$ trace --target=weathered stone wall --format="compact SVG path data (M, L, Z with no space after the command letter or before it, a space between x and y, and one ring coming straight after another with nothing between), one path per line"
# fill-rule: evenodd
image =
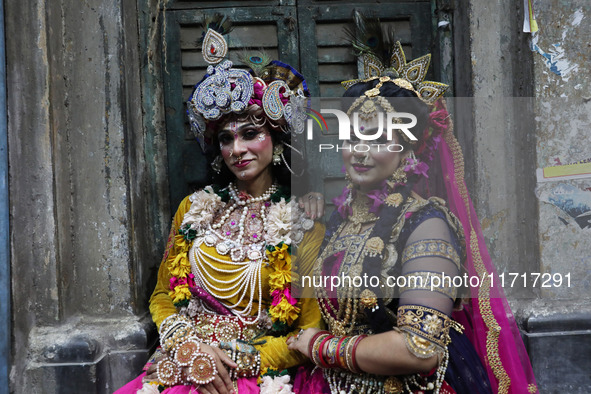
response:
M556 277L570 275L571 286L562 285L542 288L537 301L528 307L532 317L529 322L533 355L541 386L548 388L548 392L569 392L586 393L591 391L590 362L587 355L591 353L591 293L589 286L591 279L591 215L591 176L588 171L584 178L573 180L557 178L547 182L540 176L535 190L538 198L538 233L540 245L539 271ZM590 98L591 74L589 65L591 61L591 4L585 0L568 1L552 0L535 1L535 10L540 29L531 39L531 53L534 60L535 133L536 137L536 166L540 169L561 164L563 165L591 158L589 146L591 139Z
M162 92L159 79L157 39L151 42L148 29L156 2L58 0L5 2L9 135L13 337L11 383L12 392L108 393L140 369L153 339L153 326L145 311L170 221ZM535 52L530 49L532 35L522 33L523 1L498 0L494 1L458 0L454 6L455 81L457 94L476 97L457 109L456 127L466 156L466 177L493 258L501 272L571 273L574 289L518 287L506 289L529 348L541 392L589 392L591 383L588 375L591 321L589 308L589 228L583 228L549 198L560 183L589 194L590 180L536 183L536 168L588 158L589 124L589 21L591 10L586 1L537 0L533 3L541 30L533 40ZM139 48L152 48L151 56Z
M585 355L591 350L591 314L589 284L591 260L589 256L589 227L583 228L575 219L575 211L569 211L560 201L559 195L571 192L576 203L591 209L590 178L564 181L538 182L535 169L587 159L591 156L588 146L591 137L589 115L589 62L591 48L588 43L591 9L588 1L535 0L533 4L540 30L536 34L522 33L524 11L523 2L498 1L486 2L472 1L469 8L470 46L473 104L473 135L459 134L463 141L468 179L491 255L500 273L521 275L512 288L506 283L505 290L524 335L541 393L559 392L588 393L591 387L588 371L591 366ZM534 273L562 275L562 285L557 281L533 284ZM567 287L567 275L570 275L571 287Z
M26 1L6 3L7 61L10 164L10 191L13 329L11 388L14 392L111 392L128 378L130 371L139 371L145 359L154 327L146 313L147 301L169 223L166 200L165 161L159 153L166 150L153 141L145 141L142 113L141 74L145 60L140 58L137 4L126 1Z

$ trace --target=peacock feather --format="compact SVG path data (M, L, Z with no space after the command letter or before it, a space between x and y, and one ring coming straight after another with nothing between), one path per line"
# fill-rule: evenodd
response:
M249 67L253 70L255 76L262 78L265 70L272 60L268 54L263 51L260 50L256 51L245 51L241 52L238 56L239 61L243 64Z
M384 64L388 63L392 52L392 48L394 43L393 38L393 31L389 29L385 31L380 22L379 18L356 11L355 14L355 25L344 29L346 37L354 49L356 56L361 56L365 54L375 56Z
M216 14L208 16L204 19L203 26L204 31L203 31L202 35L197 42L197 46L201 46L205 37L206 32L210 29L214 30L222 35L227 34L232 31L233 27L232 21L225 15L217 13Z

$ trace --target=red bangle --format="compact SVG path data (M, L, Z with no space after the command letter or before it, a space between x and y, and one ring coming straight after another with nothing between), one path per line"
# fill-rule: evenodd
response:
M314 343L321 335L325 334L329 334L331 333L325 330L324 330L316 333L311 339L308 345L308 354L310 359L312 359L312 351L314 344Z
M326 336L328 337L323 338L318 348L318 358L320 362L320 366L323 368L330 368L330 366L325 359L324 354L324 347L325 343L334 337L333 335Z
M345 356L346 358L346 347L344 344L348 343L351 339L353 337L347 336L343 336L339 341L337 345L336 358L336 364L335 366L345 370L347 370Z
M362 371L359 367L356 360L356 351L358 344L368 335L360 335L358 339L355 342L352 349L352 364L354 371L352 372L361 373L362 373Z

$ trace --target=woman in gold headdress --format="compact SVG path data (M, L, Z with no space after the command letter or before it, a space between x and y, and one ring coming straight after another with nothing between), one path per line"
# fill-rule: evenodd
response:
M453 135L451 121L444 102L440 98L446 85L423 80L429 63L428 55L407 64L401 47L398 42L386 58L391 63L387 68L374 56L364 56L365 70L377 70L382 75L346 82L346 96L355 99L348 109L354 134L340 148L348 181L342 195L334 200L336 209L329 221L312 281L328 331L312 328L289 340L290 348L299 350L317 366L313 369L300 368L294 387L296 393L448 393L537 392L530 365L510 311L502 299L502 293L487 280L494 274L464 182L461 151ZM420 189L428 175L445 183L446 200L436 197L427 198ZM458 279L477 276L483 282L472 288L458 287ZM472 297L464 304L461 297Z

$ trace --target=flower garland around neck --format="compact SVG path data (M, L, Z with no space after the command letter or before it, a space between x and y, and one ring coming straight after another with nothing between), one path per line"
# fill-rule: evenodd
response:
M297 213L297 206L290 198L289 189L282 187L277 187L276 191L271 194L269 198L272 204L267 215L267 230L265 236L265 251L268 263L276 269L269 276L270 294L273 300L268 312L273 324L272 331L283 331L291 326L298 317L300 312L296 299L291 296L291 253L292 245L297 244L303 237L303 228L298 225L298 221L293 221L292 215ZM192 296L191 288L196 286L188 254L194 240L205 232L212 223L214 218L226 205L231 199L230 187L222 189L214 185L206 187L190 196L191 206L185 215L174 241L177 254L169 257L167 261L169 270L171 274L169 295L177 308L187 306ZM252 197L242 192L237 195L240 200L247 200Z

